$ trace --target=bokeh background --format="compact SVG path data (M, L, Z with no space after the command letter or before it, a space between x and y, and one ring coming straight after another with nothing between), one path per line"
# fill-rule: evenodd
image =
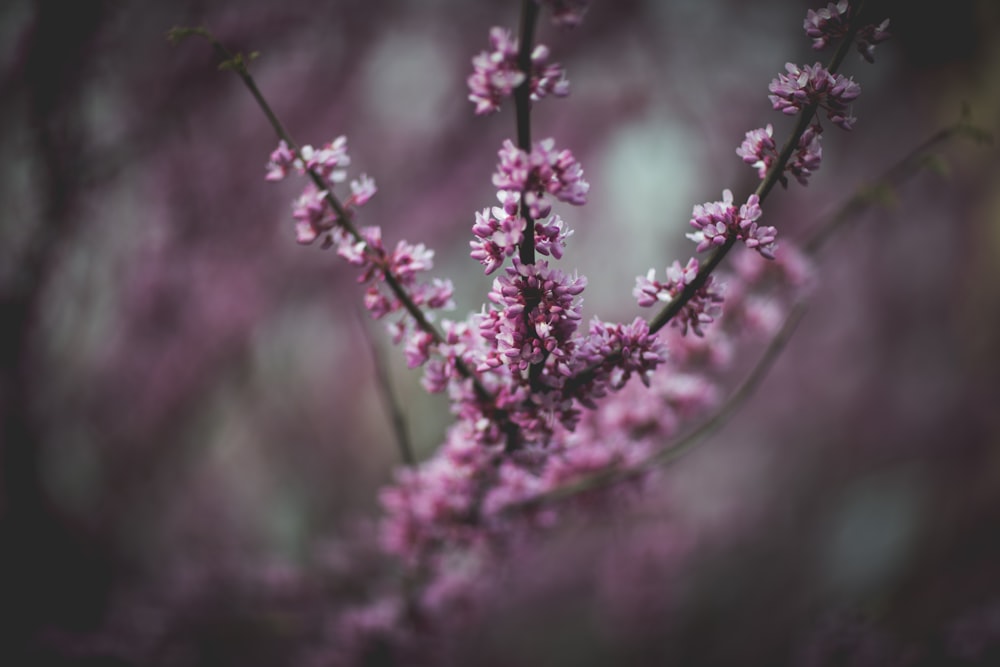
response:
M378 490L400 459L372 364L382 358L420 457L433 451L450 420L445 400L425 395L382 329L362 316L354 272L328 251L295 245L289 205L300 184L262 181L274 134L235 75L217 71L208 44L194 40L172 48L164 36L173 25L205 25L234 50L262 52L252 72L296 140L316 144L347 134L355 171L373 175L381 191L362 212L387 238L426 242L438 252L435 275L455 279L459 314L479 309L492 282L467 255L474 212L495 202L490 180L500 143L515 131L512 110L474 118L464 83L492 25L517 26L518 3L507 1L235 1L7 0L0 8L0 606L2 664L288 665L315 634L294 624L321 616L329 589L304 585L331 541L350 540L359 518L375 516ZM728 425L665 474L655 527L633 522L627 534L683 544L684 557L634 582L654 611L613 641L596 632L590 608L603 605L577 547L554 544L535 571L456 655L508 664L884 664L901 656L919 664L999 664L1000 638L1000 164L995 148L957 139L942 147L936 169L924 170L838 235L822 258L810 312L767 382ZM765 86L787 61L814 61L800 25L809 2L595 2L582 27L562 33L543 22L538 35L570 74L572 96L535 106L533 136L552 136L580 157L593 192L587 207L558 209L575 232L562 265L589 276L584 317L632 319L634 276L692 254L685 234L691 205L751 189L756 176L733 152L747 130L772 122L779 137L791 124L770 110ZM1000 127L1000 6L989 0L928 3L882 2L894 32L870 67L852 54L845 68L863 86L855 132L826 131L824 164L809 186L774 193L764 213L786 239L802 238L859 189L968 107L975 123L995 133ZM585 552L605 553L624 528L587 530Z

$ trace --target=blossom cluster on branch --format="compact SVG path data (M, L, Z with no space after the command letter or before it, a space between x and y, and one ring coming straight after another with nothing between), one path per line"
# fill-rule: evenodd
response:
M689 422L718 406L721 392L714 379L731 364L739 342L773 335L784 317L781 295L796 294L810 285L808 261L790 242L778 247L776 227L762 224L762 204L774 182L787 183L787 172L804 186L822 160L820 109L830 122L848 131L856 123L850 106L861 93L857 83L836 73L843 51L854 42L870 62L874 45L885 39L887 24L858 26L854 4L843 1L807 15L804 28L817 49L842 39L841 51L830 66L789 64L768 87L774 109L788 115L802 114L802 123L779 151L772 125L749 131L735 153L758 172L762 185L737 203L731 190L724 188L722 200L695 205L689 222L696 253L714 252L708 260L674 261L661 281L653 269L637 278L633 293L640 307L663 306L654 319L612 324L596 318L581 328L585 277L556 267L573 232L553 209L554 202L585 206L590 188L578 159L553 138L529 142L530 103L570 93L564 68L548 62L549 48L527 42L532 26L517 39L501 26L489 30L492 50L474 56L467 84L476 115L494 112L511 96L517 109L518 141L504 140L492 181L499 204L475 212L470 256L496 276L483 308L458 321L432 322L427 311L451 308L451 282L419 278L432 267L433 253L423 245L401 241L388 251L378 226L355 227L354 215L375 193L374 181L364 176L350 183L350 196L341 203L332 190L345 180L349 163L344 136L318 149L281 140L267 167L267 180L279 180L294 171L310 179L292 210L300 243L318 240L359 269L366 309L377 319L401 311L403 315L389 326L410 367L423 367L423 385L430 392L448 392L456 419L439 450L423 463L400 469L381 495L380 545L385 555L395 559L407 585L376 595L345 612L336 624L340 655L348 664L377 643L387 643L402 654L419 649L425 628L441 627L468 614L491 589L480 575L509 555L526 536L557 523L562 516L592 505L544 500L577 485L619 472L635 487L649 478L642 466ZM544 1L557 27L579 24L586 2ZM713 271L737 241L745 247L725 282ZM623 501L620 486L598 492L607 500Z
M512 38L510 31L495 26L490 32L491 51L484 51L473 59L474 71L467 81L470 91L469 100L476 104L476 113L481 115L499 111L501 100L512 95L514 89L527 80L530 87L531 99L537 101L548 95L565 96L569 94L569 85L562 67L555 63L547 63L549 52L547 47L539 45L531 51L531 73L524 73L517 67L518 41Z

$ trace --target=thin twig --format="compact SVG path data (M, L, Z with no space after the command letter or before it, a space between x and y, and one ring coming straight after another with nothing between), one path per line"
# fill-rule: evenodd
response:
M963 111L963 116L958 122L935 133L866 186L861 187L855 195L843 205L838 210L830 219L817 226L802 245L804 251L808 254L818 254L830 237L877 200L877 193L899 186L927 166L930 152L936 147L955 137L965 136L978 143L992 143L992 137L988 132L972 124L967 111Z
M364 319L358 311L357 316L358 325L364 333L363 337L368 345L375 375L376 383L383 406L388 414L400 454L404 464L411 467L416 464L416 460L406 425L406 420L399 403L393 391L389 374L380 351L373 337L369 335L364 323Z

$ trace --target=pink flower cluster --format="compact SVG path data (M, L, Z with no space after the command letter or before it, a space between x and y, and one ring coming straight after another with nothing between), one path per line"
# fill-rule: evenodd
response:
M555 63L548 64L549 50L545 45L536 45L531 54L531 71L527 74L518 68L518 44L509 31L495 26L490 32L490 40L493 50L482 52L473 59L474 72L466 79L470 91L469 100L476 105L476 113L482 115L498 111L502 100L507 97L529 77L530 95L532 100L537 101L548 95L565 96L569 94L569 83L561 66Z
M889 19L885 19L880 24L872 24L864 26L858 31L856 38L857 49L865 60L869 63L874 63L874 50L876 45L887 40L890 36L888 29L889 23Z
M566 363L566 346L576 329L580 320L579 303L575 298L584 291L586 279L575 275L571 277L543 262L525 266L516 257L506 270L506 274L495 279L489 298L496 306L486 313L480 325L483 337L490 342L493 350L480 366L481 371L507 365L516 371L527 371L531 365L540 364L550 357L560 373L568 375L569 369Z
M470 256L483 264L487 275L497 270L507 258L514 254L524 237L525 221L518 215L520 192L500 190L497 195L502 205L486 209L476 213L476 221L472 228L476 239L469 242L472 249ZM567 237L573 233L566 228L559 215L552 215L545 220L533 220L535 250L544 255L561 258L565 247Z
M791 116L812 104L817 104L826 111L829 120L843 129L851 130L857 118L851 115L849 105L861 94L861 88L856 82L841 75L830 74L820 62L800 67L793 63L786 63L787 74L781 74L769 84L770 98L774 109Z
M636 298L640 307L649 307L657 303L669 303L679 296L685 287L693 281L698 273L699 265L698 260L692 257L684 267L677 260L666 270L667 282L655 281L655 270L651 268L646 276L637 277L633 294ZM681 329L682 334L686 334L689 328L698 336L704 336L702 326L714 321L721 311L721 304L724 299L716 284L714 276L709 276L706 281L687 302L671 323Z
M284 140L280 141L277 149L271 153L266 180L274 182L284 179L291 169L303 175L309 170L313 170L325 181L337 183L346 179L346 172L344 168L351 163L347 150L347 139L342 135L317 150L310 145L305 145L300 148L297 155L292 151Z
M734 206L732 192L726 188L723 192L723 201L703 203L694 207L690 224L698 231L687 234L688 238L697 243L697 251L701 252L713 246L723 245L731 235L742 242L748 247L755 250L767 259L773 259L776 235L776 228L769 226L760 226L757 222L762 213L759 204L759 198L755 193L738 209Z
M596 409L595 399L607 396L607 389L621 390L633 375L637 375L645 386L649 386L652 373L668 360L667 348L657 337L649 332L649 324L638 316L629 324L617 324L604 322L597 318L591 320L588 337L581 343L577 358L589 372L590 379L573 393L577 400L588 408Z
M387 274L391 275L399 286L406 290L412 303L418 307L430 309L452 309L453 286L450 280L433 279L429 284L418 281L419 274L433 268L433 252L423 244L413 244L400 240L391 253L383 245L380 227L372 226L360 229L361 240L355 241L343 233L339 234L338 254L351 263L364 269L357 282L367 285L364 297L364 305L374 318L379 319L404 308L404 303L395 291L387 286ZM402 334L397 328L394 335L398 343Z
M311 179L293 205L293 217L296 221L297 238L300 243L310 244L323 235L323 248L335 247L339 256L363 270L357 281L366 285L364 304L373 317L378 319L406 308L447 309L453 307L451 281L437 279L421 283L418 275L433 268L433 252L423 245L399 241L391 252L384 247L380 227L372 226L355 229L350 219L355 209L365 204L376 192L375 182L364 174L350 183L351 196L341 204L332 193L332 187L347 178L346 167L350 164L346 137L342 136L318 149L306 145L294 152L283 139L271 155L267 168L266 181L281 181L291 170ZM427 331L413 328L405 319L392 325L393 336L397 344L411 330L423 338L430 335Z
M813 39L813 49L822 50L832 41L840 39L847 35L853 18L854 8L848 0L839 0L839 2L828 4L826 8L808 11L803 27L807 35ZM889 38L888 30L889 20L885 19L882 23L862 26L857 32L856 47L864 59L870 63L874 63L874 50L876 45Z
M822 50L832 41L839 40L847 34L849 27L849 0L840 0L836 3L829 3L827 7L816 10L808 10L803 26L807 36L813 39L813 49Z
M820 143L822 128L817 124L811 124L799 139L796 151L785 167L785 171L791 173L801 185L807 185L809 177L819 168L822 158L822 147ZM771 166L779 157L773 138L773 126L769 123L766 127L748 131L743 142L736 152L747 164L757 169L759 178L764 179ZM782 185L787 185L787 177L783 174L778 177Z
M299 243L309 245L322 235L324 247L330 247L335 241L332 232L338 228L339 217L336 210L327 200L331 185L346 181L346 167L350 164L346 136L341 136L317 149L305 144L296 154L283 139L272 153L268 162L266 180L273 182L282 181L292 170L303 176L310 172L327 185L321 190L313 181L308 182L300 196L294 201L292 215L296 223L296 235ZM364 205L377 191L374 180L364 174L350 183L352 195L344 204L344 210L349 213L355 208Z
M497 172L493 175L493 183L499 190L520 194L531 218L536 219L550 215L551 206L545 195L551 195L561 201L576 205L586 204L586 196L589 191L589 184L584 180L582 167L569 150L556 150L554 139L549 138L535 143L529 153L516 147L509 139L505 140L499 153L500 159Z
M822 159L822 147L820 143L822 132L822 127L814 123L807 128L800 138L795 153L786 166L786 171L790 172L801 185L805 186L813 172L819 169Z

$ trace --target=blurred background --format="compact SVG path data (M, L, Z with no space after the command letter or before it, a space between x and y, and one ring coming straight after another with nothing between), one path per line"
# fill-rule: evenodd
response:
M456 281L457 318L481 306L492 281L467 254L474 212L496 201L490 180L500 143L515 132L512 108L478 119L466 98L465 79L493 24L515 28L519 3L499 0L237 1L8 0L0 8L0 613L0 663L14 665L289 665L314 636L330 590L303 584L330 542L350 538L400 459L373 369L374 356L384 360L419 457L434 451L450 419L446 400L426 396L379 324L359 314L360 294L353 270L327 251L295 245L290 203L302 183L265 184L263 168L277 139L237 77L216 69L209 45L195 40L171 48L164 35L174 25L205 25L233 50L261 52L252 69L260 87L297 141L318 145L346 133L355 175L369 173L381 188L360 219L382 226L386 241L422 241L437 251L434 275ZM923 171L836 237L819 263L817 290L808 314L769 380L728 425L665 474L654 527L592 527L583 539L613 573L648 539L680 545L635 582L649 606L624 610L628 632L600 634L592 626L610 609L585 566L527 580L455 654L490 664L1000 664L1000 162L995 148L957 139L941 147L942 169ZM584 318L633 319L633 277L693 253L685 234L692 205L752 189L756 174L734 154L746 131L772 122L781 138L792 124L769 109L766 86L787 62L817 61L800 26L810 2L595 1L582 26L559 33L543 18L538 35L569 72L571 97L535 105L533 136L553 138L580 158L593 193L587 207L557 209L575 232L561 266L588 276ZM843 69L862 85L855 132L827 129L823 165L809 185L773 193L764 215L785 239L802 238L859 189L969 107L976 125L1000 131L1000 7L990 0L926 3L888 0L880 8L893 32L870 67L852 53ZM565 555L557 544L536 570L548 574Z

